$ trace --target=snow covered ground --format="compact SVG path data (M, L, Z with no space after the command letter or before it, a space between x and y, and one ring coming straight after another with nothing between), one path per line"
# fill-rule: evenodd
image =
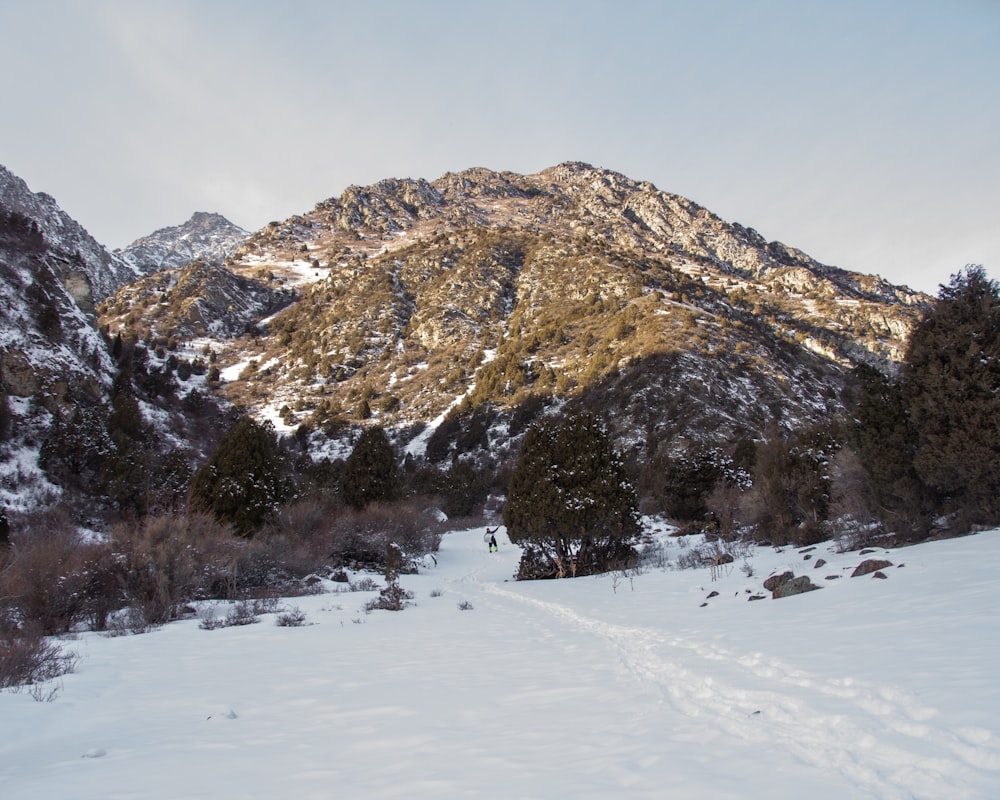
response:
M414 593L414 605L401 612L363 612L370 593L330 593L285 601L306 613L305 627L277 627L271 615L255 625L204 630L194 618L143 635L114 638L89 633L68 644L81 658L52 703L36 702L27 694L0 694L0 796L5 800L171 798L713 798L1000 798L1000 531L875 554L894 562L885 579L848 576L864 557L820 545L807 560L796 550L757 549L750 559L752 578L735 563L713 578L709 570L654 569L633 577L605 576L562 581L515 583L518 550L502 535L500 554L489 554L480 529L447 534L434 562L400 582ZM809 575L824 589L780 600L748 601L771 571L785 566ZM684 552L676 543L667 552L673 561Z

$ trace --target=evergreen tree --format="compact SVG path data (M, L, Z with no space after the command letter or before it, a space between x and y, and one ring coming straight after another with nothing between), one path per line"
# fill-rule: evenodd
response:
M919 527L921 519L929 509L928 491L914 468L914 456L917 444L916 432L911 424L900 383L887 377L872 367L862 366L854 370L859 386L859 395L853 410L853 424L849 430L850 444L866 474L869 494L866 503L877 517L893 526L902 521L905 530Z
M11 425L11 413L7 390L0 384L0 442L6 441L10 433Z
M112 391L112 410L108 420L108 432L112 446L102 466L102 484L104 492L117 510L144 516L147 510L152 456L150 448L151 431L145 424L131 382L129 370L123 369L117 374Z
M10 547L10 526L5 509L0 508L0 549L4 549Z
M546 419L534 424L526 434L519 459L512 475L503 517L511 541L526 545L519 577L563 577L600 572L628 562L634 555L631 545L640 530L636 493L604 428L591 413L576 413L568 416L561 422Z
M750 522L756 525L760 536L775 545L791 544L801 546L821 541L827 534L822 525L828 520L832 495L831 461L840 449L840 443L828 428L817 427L805 429L787 437L773 427L766 438L757 448L753 472L753 485L749 498Z
M903 395L917 439L914 467L923 481L943 496L946 510L961 510L984 522L1000 521L1000 285L988 279L981 266L969 266L941 288L937 303L912 332L904 362Z
M191 501L193 506L210 512L221 522L232 524L240 535L249 535L268 520L279 505L291 496L291 488L284 474L282 458L273 427L269 422L259 423L248 416L242 416L223 437L208 463L197 470L191 483Z
M66 417L57 413L40 449L39 463L50 479L64 487L92 493L99 484L99 476L106 459L113 451L113 444L107 432L107 411L104 407L78 402Z
M346 505L359 510L373 502L392 501L401 495L401 479L395 453L383 429L377 425L365 429L345 464L341 474L341 497Z

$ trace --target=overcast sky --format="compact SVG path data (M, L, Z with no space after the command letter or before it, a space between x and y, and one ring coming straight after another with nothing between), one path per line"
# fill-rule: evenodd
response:
M217 211L248 230L305 211L348 187L391 177L428 178L475 166L529 174L566 160L585 161L688 197L718 214L806 252L825 263L886 277L932 293L967 263L982 263L992 277L1000 277L1000 0L566 0L442 1L314 0L0 0L2 90L0 161L36 191L48 192L101 242L113 248L201 211Z

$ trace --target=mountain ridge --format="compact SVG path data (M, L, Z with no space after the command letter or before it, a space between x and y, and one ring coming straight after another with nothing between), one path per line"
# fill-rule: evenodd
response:
M614 420L619 436L646 454L712 442L729 445L742 435L759 436L772 421L784 427L819 420L845 407L850 368L864 362L891 372L902 357L907 333L931 298L879 278L832 267L740 224L726 222L697 203L606 169L568 161L529 176L477 168L426 179L385 179L369 186L351 186L307 211L254 232L227 262L224 268L277 289L295 291L297 299L252 334L223 344L219 356L230 378L221 389L229 399L271 419L284 431L305 425L322 451L322 434L375 422L395 430L400 444L459 404L466 417L486 408L492 434L481 438L483 451L510 454L504 427L523 404L578 402L628 411ZM137 330L146 336L166 335L140 313ZM677 403L678 392L697 401ZM463 449L452 441L452 457Z

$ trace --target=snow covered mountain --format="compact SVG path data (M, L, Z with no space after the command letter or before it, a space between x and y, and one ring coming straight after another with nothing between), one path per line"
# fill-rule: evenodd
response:
M138 272L144 274L168 268L179 268L198 260L221 265L251 234L232 223L220 214L196 212L189 220L181 225L163 228L147 236L141 237L127 247L115 252Z
M141 276L144 271L115 254L111 253L64 211L49 194L32 192L24 181L0 164L0 207L6 212L16 212L34 223L45 239L51 267L77 303L85 311L93 311L93 305L111 294L117 289Z
M103 505L100 486L111 485L116 452L124 474L135 474L133 455L161 465L176 448L175 464L183 462L184 454L212 444L215 404L200 399L205 378L191 374L180 393L164 386L169 370L156 358L150 363L147 350L104 336L99 329L94 304L141 275L141 269L104 249L48 195L31 193L24 182L0 166L0 509L31 510L47 506L62 496L75 508L81 522ZM114 445L109 437L116 409L122 417L122 403L134 411L135 452L128 455L121 439ZM68 487L89 494L89 504L64 494ZM190 362L172 355L171 367L187 368Z
M901 358L908 331L931 298L877 278L829 266L743 226L726 222L694 202L608 170L573 162L528 175L471 169L434 180L387 180L320 202L313 210L267 226L250 237L229 260L226 268L268 286L298 291L298 300L247 336L219 343L221 363L230 365L226 396L289 429L301 426L316 432L364 424L369 416L394 432L398 443L417 456L423 454L429 425L439 432L431 447L438 460L476 448L502 458L510 454L511 434L543 406L572 402L600 409L611 420L619 446L641 459L708 446L730 446L744 436L758 436L773 422L785 428L824 420L845 407L852 366L867 362L888 371ZM162 308L198 301L172 290L169 298L152 295L140 306L123 294L105 304L103 318L117 326L127 319L141 338L177 336ZM448 425L436 427L451 409Z

